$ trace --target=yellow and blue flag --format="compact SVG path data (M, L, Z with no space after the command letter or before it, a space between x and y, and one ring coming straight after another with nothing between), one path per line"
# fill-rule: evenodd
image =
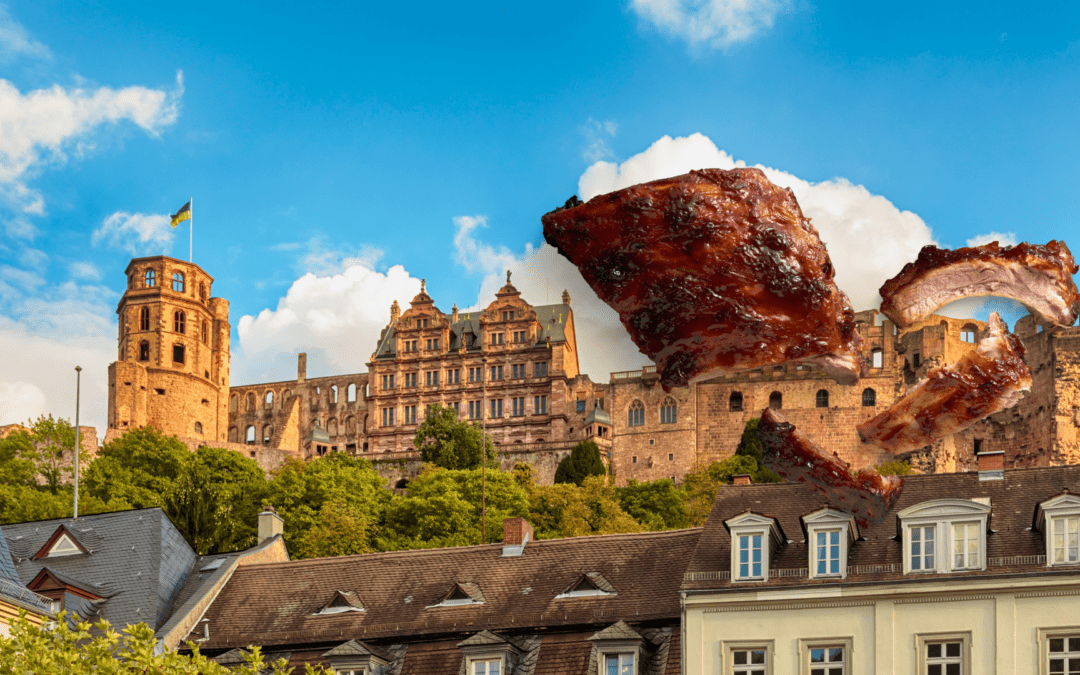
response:
M191 203L190 201L180 208L177 213L172 216L171 221L171 226L174 228L183 221L191 218Z

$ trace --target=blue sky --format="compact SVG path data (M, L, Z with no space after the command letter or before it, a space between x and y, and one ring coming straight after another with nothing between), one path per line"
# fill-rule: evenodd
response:
M487 304L509 266L528 301L541 305L570 288L582 338L582 368L596 380L644 364L614 317L542 242L540 216L575 193L586 196L702 166L762 165L774 181L789 184L829 245L841 285L861 308L874 305L876 287L929 241L953 247L997 233L1005 241L1076 240L1080 176L1080 6L1075 3L885 3L760 0L640 0L600 3L414 3L404 8L358 4L58 2L0 1L0 424L45 412L72 416L71 372L76 360L84 367L84 418L104 430L107 363L115 358L115 311L128 258L164 253L187 258L187 226L170 231L164 218L194 196L194 259L216 278L215 293L231 300L234 383L293 377L296 351L308 351L313 375L362 371L394 298L407 303L424 279L441 309ZM977 302L954 311L987 312Z

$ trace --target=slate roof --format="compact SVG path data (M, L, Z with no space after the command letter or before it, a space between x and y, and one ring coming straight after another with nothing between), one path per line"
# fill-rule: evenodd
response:
M847 579L809 579L806 573L809 553L801 518L825 506L821 495L802 482L721 487L682 584L682 590L744 591L754 587L793 586L829 586L903 582L915 584L942 580L943 575L904 574L897 513L916 504L942 498L989 498L992 511L986 540L988 569L948 573L948 578L1014 575L1080 575L1080 567L1047 568L1045 560L1045 544L1042 533L1033 528L1037 505L1068 490L1073 494L1080 494L1080 465L1006 470L1004 480L980 481L977 472L906 476L903 491L895 506L882 522L860 530L860 539L850 546ZM748 510L777 519L787 539L770 562L769 581L732 583L727 577L730 569L731 537L723 522Z
M196 560L196 555L162 511L155 508L85 516L76 520L69 518L3 525L0 529L7 541L15 571L23 584L29 584L44 567L70 584L102 597L105 602L85 603L72 602L71 610L97 615L120 628L130 623L145 622L156 630L163 624L172 601L185 582ZM33 560L32 558L61 525L66 526L69 531L90 553Z
M543 627L592 625L606 626L619 621L678 620L681 611L678 590L682 574L701 534L701 528L667 532L594 536L528 542L521 557L502 557L502 544L384 553L244 566L238 569L204 616L209 623L209 639L201 644L203 651L224 650L255 644L269 646L340 642L340 637L387 642L408 634L414 641L425 635L472 634L481 631L524 630L532 626ZM573 581L590 572L599 572L618 595L556 599ZM314 615L340 588L356 590L367 611ZM434 600L444 597L453 584L475 584L484 598L483 604L431 607Z
M50 599L30 591L19 576L10 553L6 538L0 529L0 600L22 607L31 611L51 617L52 615Z

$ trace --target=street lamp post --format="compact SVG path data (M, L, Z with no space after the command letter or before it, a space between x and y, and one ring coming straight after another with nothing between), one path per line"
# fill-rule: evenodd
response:
M482 544L486 544L486 428L487 406L486 394L487 368L487 359L482 356L482 370L481 374L482 384L482 401L481 412L482 424L481 455L482 477Z
M76 412L75 416L76 442L73 454L73 472L74 496L73 519L78 519L79 458L81 443L79 420L80 396L81 374L81 367L77 365L75 368L77 375L76 398Z

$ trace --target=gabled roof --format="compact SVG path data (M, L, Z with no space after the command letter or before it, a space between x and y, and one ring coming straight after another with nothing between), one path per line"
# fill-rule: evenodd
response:
M80 553L85 554L90 552L79 540L75 534L65 525L61 524L32 558L38 560L57 553L61 555L68 555Z
M106 597L83 587L82 583L44 567L27 586L30 590L41 593L60 591L73 594L91 600L101 600Z
M632 628L624 620L619 621L603 630L596 633L588 639L593 641L614 640L644 640L643 635Z
M5 537L2 530L0 530L0 602L6 602L20 606L30 611L41 615L52 616L51 600L30 591L18 575Z
M438 598L431 606L437 606L448 603L448 601L465 600L480 604L484 603L484 597L477 584L470 582L459 582L453 584L448 591Z
M385 660L389 660L389 656L381 650L354 639L350 640L337 646L326 652L322 656L326 658L355 657L373 656Z
M617 594L614 588L600 572L588 572L581 575L557 597L568 597L577 592L593 590L603 594L612 595Z
M331 613L327 610L346 610L364 611L364 607L355 591L346 591L336 590L328 601L323 604L317 611L317 613Z

